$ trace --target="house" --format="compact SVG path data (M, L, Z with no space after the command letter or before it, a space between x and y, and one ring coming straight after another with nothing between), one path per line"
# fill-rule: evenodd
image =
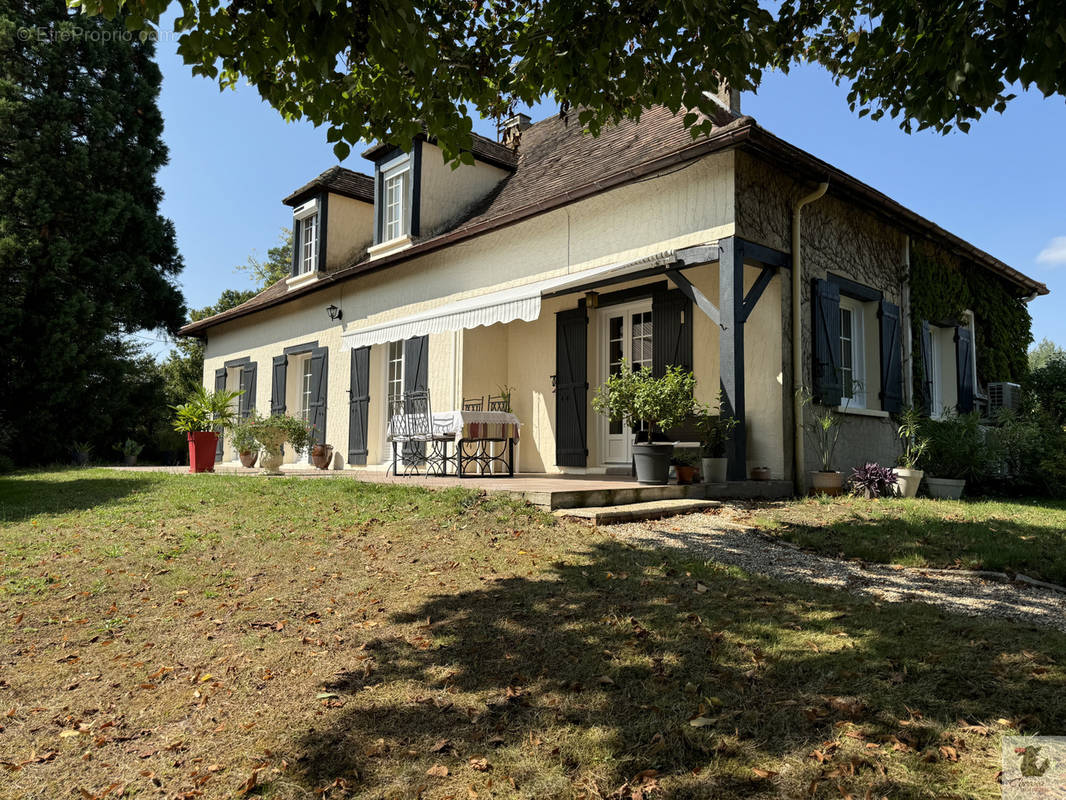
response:
M381 470L389 459L385 408L390 395L428 387L435 410L458 408L465 397L495 394L508 385L522 428L518 469L527 473L606 472L630 464L631 436L590 410L591 393L623 359L661 371L672 362L693 368L701 401L715 401L720 387L740 424L731 443L729 477L743 480L754 466L768 466L774 478L794 479L796 454L804 451L803 471L818 468L810 447L797 449L794 366L819 402L845 410L837 467L843 469L870 459L892 464L900 449L890 415L912 402L967 411L981 402L987 383L1019 377L1028 341L1027 301L1047 288L832 166L776 137L739 112L735 95L720 111L709 134L693 140L678 116L661 107L590 137L570 113L532 123L522 114L504 123L501 142L474 136L471 163L452 169L432 140L421 136L405 150L382 144L366 150L373 176L333 167L283 199L292 208L296 242L291 275L240 306L183 327L182 334L206 339L204 383L210 388L243 389L242 410L305 414L337 452L335 468ZM237 458L226 442L218 458Z

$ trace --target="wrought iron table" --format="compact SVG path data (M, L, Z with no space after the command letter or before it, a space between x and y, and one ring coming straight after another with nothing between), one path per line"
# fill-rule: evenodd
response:
M454 463L457 477L513 477L515 444L519 439L520 422L514 413L499 411L473 411L455 410L432 413L432 427L434 434L453 437L456 447L454 459L445 456L442 462L443 471L437 474L447 474L447 463ZM506 445L498 455L493 445L500 443ZM390 420L390 431L401 428Z

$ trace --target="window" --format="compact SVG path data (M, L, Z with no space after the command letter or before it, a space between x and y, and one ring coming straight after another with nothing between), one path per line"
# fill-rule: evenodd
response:
M386 242L399 238L407 234L408 207L411 201L410 192L410 161L406 155L381 167L382 182L381 187L381 198L383 205L381 212L381 241Z
M300 233L299 238L299 274L306 274L316 271L318 263L319 234L318 227L318 216L317 212L298 221Z
M300 412L304 421L309 421L310 417L310 408L312 393L312 359L308 357L303 360L302 365L300 407Z
M403 392L404 364L403 354L404 346L402 341L389 342L387 360L387 399L390 404L401 397Z
M842 297L840 303L840 368L842 405L858 408L866 408L866 395L864 310L862 304L850 298Z

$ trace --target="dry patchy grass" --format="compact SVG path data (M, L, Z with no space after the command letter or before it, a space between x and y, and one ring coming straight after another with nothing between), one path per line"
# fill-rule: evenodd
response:
M825 498L769 505L755 514L755 522L765 530L823 554L908 566L981 569L1021 573L1066 585L1066 505L1060 501L944 501L924 499L886 499L874 501L854 498Z
M353 482L131 474L86 470L0 478L3 583L0 610L0 794L4 797L532 798L555 797L997 797L998 736L1007 731L1063 732L1066 644L1058 634L943 614L933 608L857 603L845 595L778 584L732 570L618 543L603 531L563 524L511 502L455 489L439 493Z

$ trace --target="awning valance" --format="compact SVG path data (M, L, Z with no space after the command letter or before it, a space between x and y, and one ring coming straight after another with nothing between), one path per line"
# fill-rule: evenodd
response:
M627 274L672 264L676 261L674 250L647 257L605 265L455 301L389 321L347 332L343 336L344 345L351 349L407 339L423 335L510 322L517 320L530 321L537 319L540 315L542 295L572 288L576 290L598 280L623 276Z

